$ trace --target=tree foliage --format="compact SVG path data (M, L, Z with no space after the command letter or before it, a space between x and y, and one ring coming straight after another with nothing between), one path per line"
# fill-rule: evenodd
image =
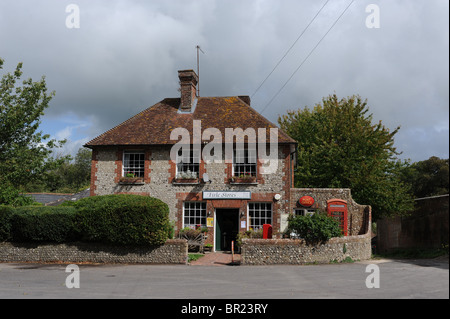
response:
M399 131L400 127L391 132L380 122L373 124L373 116L369 112L367 101L363 101L360 96L353 96L339 100L336 95L330 95L324 99L311 110L307 107L296 111L290 111L278 119L281 128L298 142L297 167L295 171L295 183L297 187L344 188L351 188L353 197L358 203L371 205L376 219L384 214L404 213L412 208L412 202L408 186L400 179L399 170L404 164L396 159L398 153L394 145L394 136Z
M91 165L91 159L92 153L90 149L80 148L77 153L74 159L71 162L70 158L65 158L61 165L42 173L39 179L24 185L24 190L27 192L47 192L70 193L74 193L82 190L88 187L90 183Z
M435 156L433 156L426 160L413 163L403 168L401 175L402 180L411 186L412 192L415 198L420 198L448 194L449 192L449 159L441 159Z
M20 186L37 178L45 171L60 164L61 160L53 160L50 156L54 148L62 145L64 141L49 140L50 136L38 131L40 120L55 92L47 92L45 77L34 83L31 78L18 83L22 75L22 63L19 63L13 73L4 74L1 79L0 86L0 204L11 204L18 205L29 202L26 198L19 196L19 190ZM0 70L4 61L0 59Z

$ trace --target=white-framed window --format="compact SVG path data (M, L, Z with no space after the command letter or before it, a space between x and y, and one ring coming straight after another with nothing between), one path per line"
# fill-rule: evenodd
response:
M239 176L243 175L257 176L257 154L256 149L236 149L235 147L233 154L233 176L239 177Z
M188 227L194 229L198 227L206 227L207 214L206 209L206 202L194 201L196 202L184 202L183 210L184 210L184 227Z
M127 174L133 174L135 178L136 177L144 177L145 165L145 152L143 151L133 151L125 150L123 154L123 172L122 176L127 176Z
M253 230L257 230L262 228L264 224L272 224L272 203L248 203L249 221L249 227L253 229Z
M296 208L294 208L294 209L293 213L295 217L296 216L311 216L315 213L315 209Z
M176 177L192 177L199 178L199 170L201 154L201 150L193 149L191 147L190 151L183 154L182 149L179 150L177 156L177 168Z

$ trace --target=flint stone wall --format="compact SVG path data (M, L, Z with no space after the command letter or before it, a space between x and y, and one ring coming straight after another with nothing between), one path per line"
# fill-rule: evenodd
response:
M164 245L156 247L115 246L97 243L66 243L62 244L48 243L16 243L6 242L0 243L0 262L52 262L75 263L83 262L102 263L134 263L157 264L186 264L188 255L187 240L175 239L173 240L168 240Z
M366 260L371 258L371 238L367 233L366 235L350 236L338 238L332 238L326 243L311 246L307 245L305 241L301 239L244 239L241 252L241 264L246 265L262 265L285 264L296 264L327 263L335 261L340 262L349 257L353 260Z

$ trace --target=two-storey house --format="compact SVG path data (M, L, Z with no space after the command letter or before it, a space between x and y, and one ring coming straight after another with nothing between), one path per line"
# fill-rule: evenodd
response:
M296 142L251 107L249 96L213 97L197 97L198 77L193 70L178 71L181 96L176 98L166 98L90 141L85 146L93 150L90 195L121 194L137 194L155 197L167 203L170 209L170 218L175 224L175 229L202 227L208 227L208 242L214 245L214 250L228 250L238 232L260 228L265 224L272 224L274 234L281 232L285 226L290 209L289 202L293 185L293 170Z

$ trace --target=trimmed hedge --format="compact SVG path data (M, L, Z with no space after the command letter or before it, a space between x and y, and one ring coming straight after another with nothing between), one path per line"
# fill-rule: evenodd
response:
M170 228L169 217L169 208L165 203L158 199L146 196L132 195L111 195L97 196L85 198L75 202L73 206L77 209L76 226L77 231L82 235L82 240L125 245L160 245L164 244L168 237Z
M1 206L0 204L0 241L4 241L12 239L11 238L11 220L14 213L14 209L12 207L8 206Z
M31 206L14 208L7 206L0 206L0 241L9 240L19 242L62 242L79 241L98 242L123 245L145 245L156 246L164 244L173 230L169 222L169 208L165 203L155 198L136 195L105 195L85 198L62 206Z
M16 208L11 220L12 241L23 242L36 241L40 242L44 241L57 242L64 242L76 240L78 236L74 229L74 225L76 214L76 209L72 207L45 207L30 206L26 207L20 207Z

